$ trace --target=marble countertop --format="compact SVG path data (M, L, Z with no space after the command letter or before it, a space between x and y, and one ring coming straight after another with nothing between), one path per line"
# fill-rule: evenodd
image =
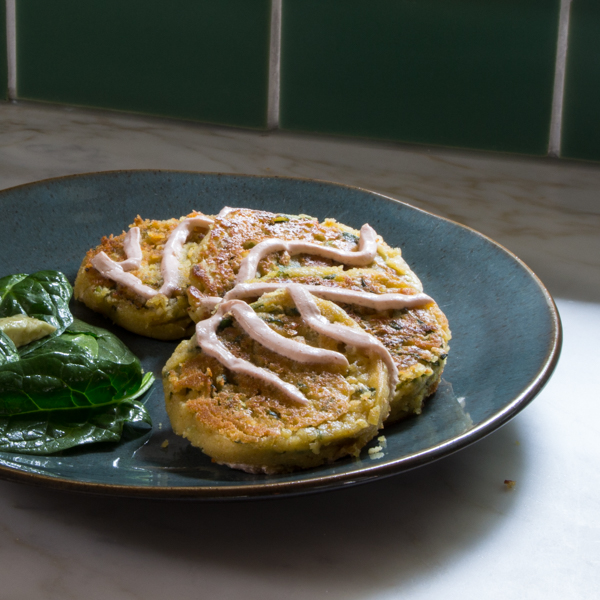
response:
M0 597L7 600L196 598L331 599L437 598L536 599L593 598L600 586L600 394L595 380L600 364L600 165L271 132L259 133L173 121L41 105L1 103L0 108L0 189L51 177L94 171L150 168L305 177L344 183L377 191L473 227L511 249L536 272L556 299L564 326L564 349L554 376L532 404L499 431L450 457L401 475L339 491L300 497L225 503L161 501L74 494L0 481ZM512 491L503 484L506 478L517 482Z

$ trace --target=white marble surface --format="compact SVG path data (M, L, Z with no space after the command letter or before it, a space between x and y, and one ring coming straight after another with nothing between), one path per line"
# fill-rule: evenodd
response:
M472 226L507 246L533 268L555 296L563 320L565 337L562 358L552 379L535 401L506 426L478 443L437 463L385 480L335 492L294 498L239 503L200 503L111 498L65 493L0 481L0 596L3 600L216 598L273 599L330 598L334 599L433 598L539 599L594 598L600 586L600 397L595 375L600 371L600 166L557 161L275 133L263 134L170 121L27 104L0 104L0 189L53 176L114 169L151 168L297 176L335 181L375 190ZM506 478L518 482L511 492L502 484Z

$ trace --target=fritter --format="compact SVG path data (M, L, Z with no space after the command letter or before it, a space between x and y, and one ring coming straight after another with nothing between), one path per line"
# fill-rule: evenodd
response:
M136 218L129 231L130 235L138 229L140 254L139 265L128 264L132 259L127 254L127 238L125 232L117 236L104 237L100 245L87 253L78 272L74 287L74 296L93 310L103 314L119 325L135 333L163 340L178 339L193 334L193 324L187 311L189 305L186 294L191 269L198 261L202 242L209 227L192 227L176 257L177 281L164 293L157 293L165 289L165 280L161 268L166 247L174 231L187 219L195 219L201 222L206 218L200 213L194 212L184 217L164 221ZM100 259L111 266L126 272L138 280L148 298L100 273L94 262Z
M198 213L167 221L136 220L127 234L103 239L101 245L87 254L75 283L75 296L133 332L162 339L176 339L196 332L193 338L179 345L163 370L166 405L174 432L185 437L218 462L250 472L274 473L315 466L357 453L384 425L421 412L425 399L437 389L446 361L451 335L446 318L433 299L423 293L421 282L408 266L398 248L392 248L366 223L359 232L334 220L226 207L212 219Z
M383 310L337 301L344 310L361 328L377 338L388 350L398 369L398 382L390 400L390 413L386 421L388 425L411 414L420 414L425 399L436 391L446 362L451 335L445 315L433 301L421 306ZM270 284L284 286L294 282L306 285L314 293L323 288L332 288L362 292L368 294L386 294L399 293L410 297L419 294L414 288L402 287L394 277L385 272L368 268L358 268L344 271L342 267L305 266L285 269L280 267L261 278L250 281L250 285L266 286ZM198 305L202 306L203 296L192 287L188 290L191 306L191 316L197 319Z
M221 297L234 287L242 262L254 247L267 240L277 239L287 241L313 243L326 248L353 251L359 246L360 232L332 219L326 219L322 222L307 215L278 214L242 208L238 209L225 209L215 217L213 226L202 247L198 263L193 266L190 275L190 284L203 295ZM311 274L321 279L316 271L326 269L324 276L333 277L333 273L339 273L339 277L352 277L358 289L363 289L364 278L360 271L348 270L334 260L310 254L291 255L286 251L268 253L257 265L256 278L277 277L281 278L292 277L295 270L308 268ZM391 248L379 237L377 241L377 254L368 266L374 293L383 293L392 289L410 288L422 292L422 284L403 259L399 249ZM194 311L193 318L200 320L209 316L210 312L204 309L202 304L191 299Z
M383 359L345 344L312 329L301 316L288 291L283 289L265 295L248 307L271 332L301 346L326 350L345 356L346 365L302 363L270 348L252 338L236 317L226 312L217 316L216 338L231 355L266 371L284 384L294 388L306 402L301 406L279 387L251 375L230 369L199 346L197 336L180 344L163 370L166 407L174 432L183 436L219 463L250 472L272 473L312 467L350 455L356 456L364 445L377 434L389 409L389 373ZM314 298L319 313L329 322L362 333L356 322L334 303Z

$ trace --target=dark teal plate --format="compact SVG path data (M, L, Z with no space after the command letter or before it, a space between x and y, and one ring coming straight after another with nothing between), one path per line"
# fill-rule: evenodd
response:
M531 401L549 379L558 359L561 342L560 320L551 297L536 276L510 252L475 231L375 193L344 186L308 180L178 172L135 171L101 173L53 179L0 192L2 255L0 275L49 269L62 270L72 282L86 250L98 244L103 235L122 232L139 213L146 218L164 219L184 215L196 209L213 215L225 205L334 218L356 228L368 221L390 245L402 247L405 257L449 319L453 335L449 359L441 385L421 415L385 429L386 447L372 459L367 450L379 444L374 440L357 459L343 459L334 464L288 475L270 476L252 475L217 465L185 441L173 435L163 405L160 371L176 344L142 338L114 326L76 302L72 308L77 316L116 332L141 359L145 369L153 371L158 379L146 400L155 424L151 433L140 439L116 445L98 445L47 457L0 453L0 476L10 480L88 492L155 497L236 498L294 494L331 489L395 474L436 460L470 444L500 427Z

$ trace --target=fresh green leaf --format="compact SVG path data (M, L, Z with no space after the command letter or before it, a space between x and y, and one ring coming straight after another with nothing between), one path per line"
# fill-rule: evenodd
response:
M69 411L66 419L64 413L50 412L27 417L19 416L0 418L0 451L45 455L96 442L119 442L123 436L133 439L147 432L151 426L151 419L143 404L135 400L128 399L119 403L92 410Z
M0 331L0 367L5 364L18 361L19 357L17 349L15 345L9 337L2 331Z
M84 334L88 337L94 338L98 344L98 360L107 360L119 364L129 364L138 360L135 356L119 338L106 330L86 323L78 319L74 319L72 324L67 329L67 334Z
M18 351L22 357L43 345L50 339L59 335L71 324L73 318L69 308L69 303L72 293L72 287L64 275L56 271L40 271L30 275L24 274L10 275L0 279L0 317L8 317L18 314L30 316L46 322L54 326L56 330L53 334L23 347Z
M28 275L14 275L0 279L0 317L23 314L44 320L59 328L60 335L54 334L18 349L10 339L0 330L0 450L31 453L46 454L97 441L118 441L123 434L136 435L140 427L151 425L150 417L143 405L136 400L147 392L155 379L151 373L143 374L140 362L116 336L107 331L73 318L67 306L72 290L64 275L57 272L46 271Z
M49 341L17 362L10 362L0 367L0 417L42 411L76 409L114 403L138 391L142 383L142 370L139 361L117 337L107 332L96 328L98 336L82 333L71 333L70 329L62 335Z
M141 384L138 390L129 396L120 401L120 402L135 400L145 394L151 388L153 383L154 383L155 379L152 373L148 372L144 376Z

